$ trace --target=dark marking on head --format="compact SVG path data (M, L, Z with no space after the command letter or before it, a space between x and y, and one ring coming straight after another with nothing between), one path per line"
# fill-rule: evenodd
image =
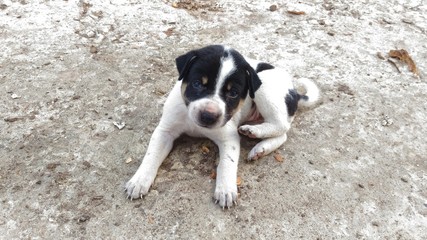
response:
M249 64L242 55L233 49L226 49L229 53L229 58L232 58L234 65L234 70L228 75L224 81L220 91L220 96L223 100L226 105L226 109L225 120L228 121L240 108L248 95L252 98L254 98L255 91L260 87L261 81L253 68Z
M260 62L260 64L259 62L255 70L257 73L261 72L265 70L274 69L274 68L275 67L270 64L264 62Z
M240 108L243 102L247 95L248 89L245 73L240 72L236 71L227 78L220 92L220 96L223 100L226 106L226 120L228 121Z
M249 96L252 98L256 97L255 96L255 91L262 85L261 81L255 71L244 58L241 54L236 51L232 49L230 51L237 69L241 71L244 70L246 76L246 80L248 87Z
M224 51L224 47L220 45L211 45L203 48L191 51L177 58L176 61L177 68L180 75L179 79L183 81L181 92L184 100L187 105L192 101L205 97L214 93L216 85L216 80L220 67L222 58Z
M297 91L291 88L285 98L285 102L287 107L288 115L290 116L294 116L297 110L298 106L298 102L301 98L301 95L297 93Z
M192 51L188 53L177 58L176 59L176 64L178 72L179 72L179 76L178 80L182 80L188 73L190 68L193 63L197 58L197 57L194 51Z
M201 62L206 64L203 64L209 66L215 63L219 64L219 61L224 51L224 47L220 45L211 45L200 49L194 50L187 53L176 58L175 62L176 62L177 69L179 73L179 79L177 80L182 80L186 78L193 67L195 67L195 63L199 63Z
M255 71L244 58L241 54L236 51L232 49L230 51L237 69L241 71L245 71L246 83L249 95L253 99L255 95L255 91L262 85L261 81Z

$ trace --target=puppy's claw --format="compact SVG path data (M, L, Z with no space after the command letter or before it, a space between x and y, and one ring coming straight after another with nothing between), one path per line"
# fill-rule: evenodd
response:
M232 205L237 205L237 190L236 192L232 191L228 192L219 191L215 192L215 198L214 196L215 201L215 204L219 204L222 209L224 210L225 208L229 209L234 206Z
M259 149L258 150L255 146L254 150L253 148L248 155L248 159L246 160L250 161L254 161L259 159L265 155L265 150L263 148Z

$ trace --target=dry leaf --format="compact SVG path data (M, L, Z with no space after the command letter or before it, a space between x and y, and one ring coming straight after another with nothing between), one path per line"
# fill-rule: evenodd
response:
M204 146L203 145L201 149L203 154L208 154L210 151L208 147Z
M275 153L274 156L275 160L279 162L283 162L284 161L284 157L280 154L279 153Z
M211 180L212 179L216 179L216 171L214 170L213 169L210 175Z
M191 10L195 10L193 11L202 10L215 11L219 11L222 9L217 4L210 2L212 1L200 0L176 0L178 1L174 1L171 5L173 8Z
M389 56L393 58L396 58L405 63L408 65L410 71L417 75L419 75L419 73L415 63L406 50L402 49L400 50L390 50L389 52Z
M147 216L147 220L149 224L154 224L155 222L154 218L151 214Z
M240 178L238 175L237 180L236 182L237 186L241 186L242 182L241 176Z
M172 28L169 28L165 31L164 32L167 37L171 36L173 34L175 27L170 27Z
M307 14L303 11L299 11L289 10L287 11L289 14L296 15L304 15Z

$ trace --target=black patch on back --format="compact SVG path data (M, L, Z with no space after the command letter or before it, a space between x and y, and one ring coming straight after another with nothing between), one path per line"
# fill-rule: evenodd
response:
M260 63L259 62L255 70L257 73L261 72L265 70L274 69L274 68L275 67L270 64L263 62Z
M298 106L298 101L300 100L301 96L302 95L298 94L296 90L292 89L291 88L285 98L285 102L287 107L288 115L290 116L294 116L297 110Z

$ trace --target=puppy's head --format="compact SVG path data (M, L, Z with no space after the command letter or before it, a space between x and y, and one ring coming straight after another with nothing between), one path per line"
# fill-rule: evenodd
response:
M243 56L233 49L219 45L212 45L200 49L191 51L181 56L176 59L176 64L179 74L179 80L183 80L181 90L182 96L188 108L190 117L197 125L208 128L214 128L223 126L230 120L234 113L238 111L242 103L248 95L253 99L256 90L260 87L261 82L253 68L248 63Z

